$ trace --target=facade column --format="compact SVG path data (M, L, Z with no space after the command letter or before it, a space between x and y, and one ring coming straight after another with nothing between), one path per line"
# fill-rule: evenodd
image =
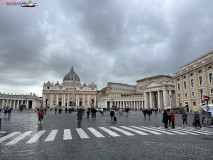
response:
M172 108L172 92L173 91L169 90L169 103Z
M17 103L17 107L19 110L19 99Z
M83 95L83 100L82 104L85 108L85 95Z
M146 110L147 108L147 102L148 104L147 97L147 92L144 92L144 103L145 101L144 106Z
M168 102L167 104L168 100L168 91L167 90L163 90L163 100L164 102L163 103L164 107L168 107Z
M158 92L158 109L161 109L161 98L160 89Z
M28 99L27 101L26 99L26 108L29 109Z
M17 108L15 106L16 103L16 100L13 100L13 109Z
M4 100L3 98L2 107L3 109L4 106Z
M150 104L150 110L153 106L153 101L152 92L149 92Z
M96 95L94 95L94 106L96 109L96 103L97 105L96 100Z
M59 105L58 94L56 96L56 106L58 106Z
M69 108L69 93L67 96L67 105Z
M43 94L42 103L43 101L42 107L45 108L46 106L45 107L46 103L45 105L46 99L46 94Z

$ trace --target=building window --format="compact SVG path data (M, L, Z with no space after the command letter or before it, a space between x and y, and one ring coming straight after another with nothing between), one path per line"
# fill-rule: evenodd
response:
M47 85L47 89L50 89L49 85L48 87Z
M202 73L202 70L199 70L199 73Z
M179 81L179 77L177 80Z
M199 85L202 85L202 76L200 76L199 79Z
M192 92L192 97L196 96L195 95L195 92Z
M184 80L186 77L187 76L184 76Z
M194 85L194 79L191 79L191 86L193 89Z
M213 68L210 66L207 68L210 70Z
M187 93L185 93L185 97L187 97Z
M213 88L211 88L210 91L211 94L213 94Z
M180 84L178 82L178 90L180 90Z
M184 82L184 89L186 89L186 82Z
M193 76L193 73L189 74L192 76Z
M196 102L194 100L193 102L193 106L196 106Z
M212 83L212 77L213 79L212 74L213 73L210 73L209 76L209 83Z

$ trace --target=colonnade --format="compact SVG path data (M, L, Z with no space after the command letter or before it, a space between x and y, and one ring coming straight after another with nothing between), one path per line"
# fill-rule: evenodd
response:
M2 98L4 99L0 99L0 108L2 108L7 107L15 109L19 109L20 104L21 105L25 105L27 109L30 108L34 109L35 108L39 106L39 103L32 99L16 99L6 98Z
M145 104L145 108L156 108L163 109L167 107L174 107L175 105L175 92L172 90L159 90L157 91L153 91L145 92L144 94Z
M96 95L89 95L75 94L77 95L69 94L43 94L43 107L45 107L49 106L50 108L55 107L69 107L74 106L78 107L82 106L87 107L96 107L97 104Z

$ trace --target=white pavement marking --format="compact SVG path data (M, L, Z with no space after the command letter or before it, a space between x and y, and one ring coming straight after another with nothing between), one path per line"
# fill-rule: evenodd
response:
M48 136L45 140L45 142L48 141L54 141L55 138L58 131L59 130L52 130Z
M203 130L208 128L203 128L199 129L201 128L198 129L194 127L187 127L185 128L189 128L189 129L197 131L206 133L213 134L213 132L212 132L209 130Z
M28 141L25 143L33 143L37 142L38 139L44 134L45 130L41 130L43 131L40 131L37 133Z
M150 135L146 133L138 130L134 129L124 126L120 126L120 127L125 129L128 130L132 131L141 135Z
M201 131L198 131L191 129L186 128L176 127L182 129L183 130L197 133L206 135L210 135L212 134Z
M121 136L116 133L104 127L98 127L101 129L106 132L113 137L118 137Z
M64 129L64 133L63 140L68 140L72 139L71 130L69 129Z
M84 132L82 128L76 128L77 131L81 139L89 138L89 136Z
M13 145L17 143L23 139L27 136L31 134L32 132L33 131L28 131L23 134L17 137L11 141L6 144L7 145Z
M20 134L20 132L14 132L1 138L0 139L0 143L7 139L9 139L9 138L14 136L15 135Z
M144 128L156 131L170 135L174 135L174 133L170 133L170 132L157 129L150 127L141 126L139 127Z
M92 127L90 127L87 129L91 132L98 138L105 137L103 135Z
M135 135L131 133L122 129L121 129L113 126L109 127L120 132L128 136L133 136Z
M174 129L173 130L185 133L195 135L199 135L199 134L187 131L186 131L182 129L178 129L177 127Z
M161 135L163 133L156 132L151 130L138 127L134 126L129 126L136 129L141 130L152 133L157 135Z
M157 129L171 132L183 135L187 135L188 134L180 132L170 129L165 129L161 127L154 127L152 128L157 128Z

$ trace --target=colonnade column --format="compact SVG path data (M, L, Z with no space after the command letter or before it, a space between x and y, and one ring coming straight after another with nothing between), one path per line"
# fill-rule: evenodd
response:
M158 93L158 109L161 109L161 95L159 90Z
M56 96L56 106L58 106L59 105L58 94Z
M149 94L150 106L149 105L150 109L153 107L153 101L152 92L149 92Z
M163 99L164 103L163 101L164 107L168 107L168 91L167 90L163 90Z

